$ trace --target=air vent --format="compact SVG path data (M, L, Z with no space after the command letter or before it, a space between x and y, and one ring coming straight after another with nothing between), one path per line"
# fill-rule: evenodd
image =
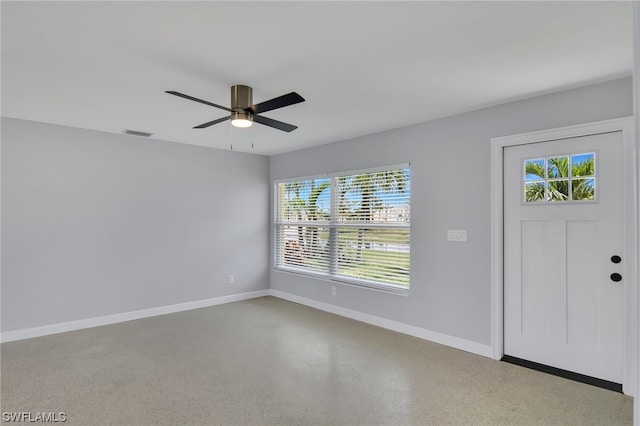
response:
M152 133L145 132L126 129L123 132L124 134L143 137L148 137L152 136Z

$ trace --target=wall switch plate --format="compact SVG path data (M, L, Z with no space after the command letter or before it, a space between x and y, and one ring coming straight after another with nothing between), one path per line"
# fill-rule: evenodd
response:
M331 288L331 292L332 296L336 296L336 286L332 286Z
M447 230L447 241L466 242L467 240L467 230Z
M228 277L228 282L229 284L233 284L235 280L235 278L233 274L230 274Z

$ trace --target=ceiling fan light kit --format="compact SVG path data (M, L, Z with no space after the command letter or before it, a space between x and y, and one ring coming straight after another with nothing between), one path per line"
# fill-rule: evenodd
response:
M194 129L199 129L206 128L212 125L220 123L230 119L233 126L244 128L251 127L254 121L261 124L287 132L291 132L297 128L296 126L276 120L265 117L258 114L298 103L306 100L294 91L289 93L258 104L253 104L252 87L244 85L235 85L231 87L231 108L229 108L174 91L166 91L166 93L211 106L228 111L230 115L194 127Z
M250 113L240 112L232 112L231 124L236 127L243 128L252 127L252 116Z

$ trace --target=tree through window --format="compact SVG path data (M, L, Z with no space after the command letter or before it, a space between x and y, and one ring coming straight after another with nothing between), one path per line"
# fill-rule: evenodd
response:
M297 179L275 184L276 202L276 268L290 271L322 275L338 280L369 286L405 290L409 288L410 265L410 167L404 166L364 172L356 172L324 178Z
M582 153L584 154L564 155L524 160L524 203L547 203L577 201L591 201L596 200L596 174L595 167L596 153Z

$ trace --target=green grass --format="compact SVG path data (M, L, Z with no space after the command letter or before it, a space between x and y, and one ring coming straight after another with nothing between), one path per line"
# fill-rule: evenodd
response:
M340 228L337 235L339 248L338 265L337 275L409 287L410 256L408 252L393 251L395 247L409 247L409 228L366 229L361 235L357 228ZM308 253L305 257L299 260L298 266L321 272L328 272L329 268L326 258L317 258ZM328 230L320 228L317 232L318 241L323 245L328 243L329 235ZM307 227L305 236L311 235Z
M354 255L340 260L338 269L338 273L344 276L395 284L408 287L409 283L410 257L409 253L400 253L394 252L395 261L396 265L383 267L378 261L380 258L380 253L378 250L362 249L362 260L358 261L354 251Z

